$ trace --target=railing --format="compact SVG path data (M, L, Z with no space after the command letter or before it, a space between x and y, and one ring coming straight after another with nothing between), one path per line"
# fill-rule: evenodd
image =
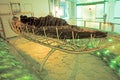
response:
M76 25L80 27L86 27L93 28L105 31L114 32L119 33L120 35L120 23L104 22L96 21L91 21L76 19L71 19L67 22L70 24Z
M92 28L96 27L101 30L105 30L105 31L110 28L112 29L109 31L114 32L114 24L109 22L104 22L92 21L84 21L84 25L85 27L89 27L90 25L90 28L92 24L93 27ZM107 27L108 27L108 28L107 29Z

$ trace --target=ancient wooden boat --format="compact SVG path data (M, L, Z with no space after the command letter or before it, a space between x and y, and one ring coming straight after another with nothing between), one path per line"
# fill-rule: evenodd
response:
M54 51L59 50L68 53L76 53L74 54L85 53L92 52L98 50L102 48L105 48L107 43L107 34L106 32L98 31L100 30L95 30L87 28L80 28L74 25L69 25L65 20L51 16L42 17L38 18L34 17L20 16L20 20L19 22L17 17L14 17L12 22L10 22L12 30L18 34L22 37L26 38L27 39L40 44L48 47L52 49L48 53L43 60L42 64L41 62L40 73L43 69L44 65L45 64L47 60Z
M45 33L48 37L57 38L58 36L56 35L59 35L59 38L62 39L73 39L71 38L77 39L86 38L90 38L91 36L95 38L103 38L107 37L107 33L105 32L100 31L96 30L94 30L86 28L81 28L74 25L70 25L64 20L60 18L58 18L51 16L47 15L49 16L43 17L38 18L34 17L20 16L20 18L21 22L27 25L30 25L27 28L29 32L32 32L32 29L34 29L35 34L40 35L44 35L44 31ZM22 27L23 30L26 30L26 27ZM43 28L44 26L44 30Z
M78 27L75 25L69 25L65 20L51 16L41 17L40 18L32 17L22 16L21 14L20 19L20 21L19 22L17 17L14 17L12 22L11 23L12 26L11 27L13 31L14 31L21 36L25 38L33 41L38 43L49 47L56 50L60 50L69 53L84 53L94 51L99 49L105 47L104 43L106 43L107 35L107 34L108 33L97 30L95 30L87 28L82 28Z

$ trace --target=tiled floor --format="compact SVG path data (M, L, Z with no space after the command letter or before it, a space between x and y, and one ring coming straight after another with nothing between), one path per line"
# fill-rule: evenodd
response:
M116 74L114 73L112 69L107 66L105 62L103 62L100 58L95 56L88 53L82 54L71 54L67 53L57 50L48 58L48 59L46 63L43 68L44 68L41 73L41 75L40 75L43 80L120 80ZM31 56L34 59L41 64L44 58L48 53L51 49L48 47L41 45L20 37L21 38L16 38L8 40L14 45L14 46L23 51L27 54ZM115 52L117 54L119 53L120 55L120 49L119 51L120 44L117 43L120 41L116 41L113 46L109 46L108 48L111 52Z

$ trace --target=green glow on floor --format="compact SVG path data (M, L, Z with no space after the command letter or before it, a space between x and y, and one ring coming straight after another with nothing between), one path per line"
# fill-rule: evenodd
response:
M117 65L116 66L116 62L117 61L113 60L111 61L109 66L111 67L109 68L115 69Z
M96 52L97 56L100 56L102 54L100 52Z
M0 39L0 80L41 80L39 79L33 74L31 74L29 70L23 66L20 62L16 60L16 58L12 55L11 54L8 49L9 49L7 44L8 43L4 42L4 40Z
M103 54L104 56L109 55L109 52L111 51L107 50L103 50Z
M114 40L111 38L109 38L108 41L111 42Z

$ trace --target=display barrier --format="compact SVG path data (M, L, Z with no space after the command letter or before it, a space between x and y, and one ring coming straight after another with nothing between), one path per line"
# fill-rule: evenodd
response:
M120 34L119 29L120 31L119 25L120 27L120 23L104 22L100 21L91 21L87 20L73 19L69 19L71 20L67 22L71 23L71 22L75 24L73 25L76 25L80 27L86 27L93 28L101 30L110 32L114 32Z

